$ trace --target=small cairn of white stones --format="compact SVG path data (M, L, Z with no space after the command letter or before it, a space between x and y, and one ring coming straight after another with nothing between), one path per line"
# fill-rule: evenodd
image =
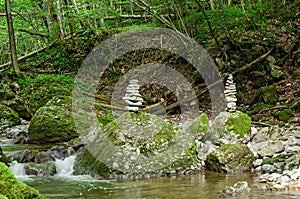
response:
M126 89L126 93L124 97L121 98L124 100L126 101L124 102L128 105L126 107L125 105L125 110L130 111L137 112L142 105L143 100L140 93L139 92L139 87L138 80L137 80L134 79L129 81L129 84Z
M224 90L226 105L226 110L229 112L235 112L236 110L236 104L237 100L236 95L236 84L234 83L232 74L231 73L227 79L225 87L225 92Z

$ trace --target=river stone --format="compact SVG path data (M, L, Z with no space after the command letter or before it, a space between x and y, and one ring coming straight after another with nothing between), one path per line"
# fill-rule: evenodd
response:
M286 159L284 168L285 170L289 170L296 169L300 167L300 151L297 151L299 152L293 155L287 159Z
M259 155L263 157L271 157L276 153L280 152L284 150L284 146L282 142L280 141L269 141L271 142L267 142L264 146L262 146L258 152Z
M54 162L49 162L47 163L40 164L38 163L29 163L24 166L26 176L27 175L33 175L41 177L46 176L54 176L52 175L56 174L56 168Z
M251 132L251 118L246 114L242 112L238 111L234 112L222 112L217 116L213 122L211 132L211 138L214 143L222 144L233 143L243 143L249 141Z
M229 173L236 172L241 172L248 171L252 165L254 160L254 156L253 154L247 146L248 145L242 144L224 144L208 155L206 160L205 163L207 169L209 170L221 172L224 171Z
M247 182L246 181L236 182L233 186L227 186L223 189L223 193L227 194L225 195L233 196L240 195L244 195L250 192L251 189L249 187Z
M0 105L0 131L3 130L2 128L10 127L19 124L21 122L20 118L17 112L10 108L1 104Z
M16 178L11 172L6 165L0 162L0 187L1 187L0 191L0 195L4 196L8 198L23 198L42 199L46 199L46 197L42 196L39 192L33 188L30 187L24 183L17 180Z

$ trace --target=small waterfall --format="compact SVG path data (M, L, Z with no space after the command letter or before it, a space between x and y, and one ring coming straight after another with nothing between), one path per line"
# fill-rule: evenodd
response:
M73 172L73 169L76 157L77 156L73 155L68 157L63 160L57 159L55 160L55 164L57 172L56 176L65 176L63 177L71 176Z
M25 173L24 164L20 163L16 163L9 167L10 171L17 177L21 177L26 175Z

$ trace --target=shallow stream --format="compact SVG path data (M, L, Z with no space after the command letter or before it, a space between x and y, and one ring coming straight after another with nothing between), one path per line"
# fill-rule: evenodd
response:
M72 156L63 161L59 160L55 162L58 172L55 176L49 177L38 177L26 176L22 170L22 164L15 165L11 169L20 180L37 189L49 198L58 199L62 198L71 199L95 199L100 198L123 199L199 199L214 199L223 197L220 195L225 185L232 185L238 181L247 181L252 191L247 195L233 198L237 199L241 198L252 199L300 199L300 192L288 191L275 192L269 191L264 191L261 184L257 182L257 176L249 174L223 174L211 172L205 172L201 174L186 176L180 176L166 177L138 180L131 181L117 180L94 179L89 176L71 176L74 159ZM14 145L8 140L0 140L2 149L6 153L11 153L26 149L35 149L44 150L52 146L24 145Z

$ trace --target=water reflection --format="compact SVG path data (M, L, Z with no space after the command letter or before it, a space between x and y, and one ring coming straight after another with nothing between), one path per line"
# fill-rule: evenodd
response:
M249 174L226 175L217 173L206 172L203 174L199 174L191 176L169 177L151 179L147 179L135 181L103 180L96 180L87 176L75 176L63 179L58 177L42 178L35 178L35 180L25 181L28 184L38 189L49 198L96 199L94 198L132 199L198 199L212 199L221 198L220 193L225 185L232 185L238 181L246 181L250 184L251 191L248 196L234 197L236 199L242 198L251 199L279 199L287 198L292 199L296 199L300 198L300 192L278 192L264 191L257 187L259 184L255 181L256 177Z

